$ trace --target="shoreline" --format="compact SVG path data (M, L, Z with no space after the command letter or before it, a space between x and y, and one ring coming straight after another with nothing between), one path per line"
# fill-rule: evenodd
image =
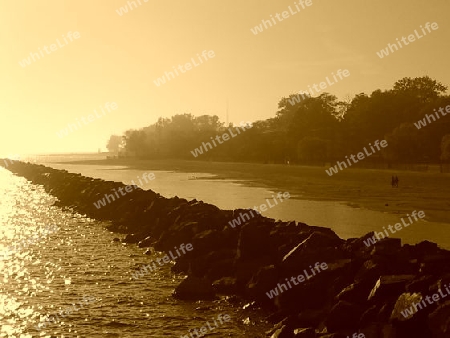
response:
M165 198L153 191L138 188L123 197L99 209L92 205L102 194L112 189L126 187L123 183L92 178L45 166L16 161L6 169L29 180L33 184L42 185L47 192L57 198L54 206L65 207L94 219L110 222L109 231L124 235L122 243L167 252L181 243L192 243L193 249L177 259L171 271L188 276L174 289L173 298L189 301L214 300L224 296L245 300L251 306L269 311L268 321L275 325L269 334L273 336L293 336L294 330L302 328L313 333L323 332L324 326L331 337L345 336L357 331L377 336L387 329L398 333L401 337L432 332L438 336L445 334L445 320L449 313L447 304L437 303L420 311L420 316L427 316L429 320L417 322L415 313L405 322L401 314L404 309L414 305L418 298L417 293L423 294L447 280L450 273L450 251L439 248L435 242L423 241L415 245L403 244L399 238L387 238L376 242L369 248L363 243L375 233L369 233L359 238L341 239L331 228L312 226L295 221L287 222L277 221L259 215L234 229L227 223L244 209L224 210L195 199L190 201L177 197ZM300 274L315 262L323 262L328 268L299 284L290 285L288 278ZM282 293L267 295L278 286L286 286Z
M341 202L350 207L366 209L379 212L385 212L397 215L403 215L412 210L423 209L428 209L426 221L445 223L450 223L450 203L446 201L450 198L450 175L435 173L428 173L379 169L368 169L350 168L330 177L325 173L325 167L272 164L194 161L180 160L162 160L107 159L103 160L89 160L57 162L59 164L107 165L126 166L131 169L144 170L160 170L190 173L205 173L217 175L207 179L230 180L249 187L260 187L270 189L289 190L295 199L314 201L328 201ZM396 189L390 186L390 177L395 174L400 175L400 187Z

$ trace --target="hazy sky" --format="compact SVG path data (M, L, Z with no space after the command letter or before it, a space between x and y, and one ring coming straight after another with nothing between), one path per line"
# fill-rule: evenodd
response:
M296 8L294 0L253 0L237 1L195 0L175 1L135 0L137 7L120 16L116 10L128 5L126 0L4 0L0 10L1 42L0 156L15 153L93 151L102 148L111 134L120 134L129 128L138 128L154 123L158 118L183 113L218 115L222 121L226 122L226 103L229 99L229 122L252 121L274 117L279 99L321 81L339 69L348 69L352 75L324 90L340 97L391 87L399 78L427 75L450 86L450 32L448 20L450 5L449 0L380 0L374 1L348 0L334 1L312 0L312 5L255 35L249 30L277 13ZM427 23L437 22L439 28L382 59L375 54L397 38L411 34ZM185 64L198 54L213 50L215 56L159 86L153 81L180 64ZM95 108L100 116L61 138L56 134L68 124L94 113ZM103 116L100 109L106 102L117 103L117 109ZM69 41L68 32L77 32L80 38ZM30 54L41 52L44 56L33 61ZM30 64L23 67L18 62L30 57Z

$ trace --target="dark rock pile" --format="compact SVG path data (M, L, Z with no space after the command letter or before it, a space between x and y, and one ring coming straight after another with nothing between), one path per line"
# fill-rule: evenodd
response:
M98 209L94 204L115 189L127 187L121 183L91 178L39 165L15 161L6 168L42 187L58 199L57 205L68 207L88 217L112 222L109 230L126 235L123 242L135 243L144 248L151 246L160 251L168 251L183 243L192 243L193 250L178 258L172 270L189 275L175 291L174 296L183 299L211 299L220 294L237 295L253 304L270 310L272 314L268 319L277 325L267 334L272 337L390 337L450 337L450 252L439 248L435 243L425 241L415 245L401 245L400 239L388 238L368 247L363 242L374 234L370 233L361 238L341 239L330 229L293 222L282 222L260 216L255 217L232 229L229 222L243 210L227 211L196 200L189 201L176 197L168 199L152 191L137 189ZM311 272L316 263L326 263L327 268L300 283L290 283L290 288L281 288L294 277ZM276 288L278 295L267 296ZM412 310L406 317L405 309Z

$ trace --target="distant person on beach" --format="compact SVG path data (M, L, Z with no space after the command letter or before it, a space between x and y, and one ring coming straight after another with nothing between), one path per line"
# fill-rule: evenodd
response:
M395 185L398 189L399 185L399 179L397 175L395 177Z
M395 178L393 175L391 179L391 183L392 189L395 185Z

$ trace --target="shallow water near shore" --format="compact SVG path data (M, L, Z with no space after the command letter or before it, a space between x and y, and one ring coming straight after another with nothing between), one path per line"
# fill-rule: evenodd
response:
M117 235L105 230L103 223L51 206L55 200L39 186L34 186L21 177L16 176L0 167L0 270L4 273L0 283L0 337L173 337L188 334L189 329L198 329L220 315L230 314L231 321L210 332L210 336L263 337L268 326L261 321L261 313L245 311L223 300L193 303L180 301L171 297L171 293L183 277L172 274L168 265L135 281L130 275L143 264L148 264L150 257L143 255L143 250L135 245L124 245L113 240ZM39 331L36 326L49 315L58 315L54 323L49 323ZM73 304L81 303L84 297L93 297L94 301L86 302L73 308ZM58 230L48 234L44 232L52 225L56 225ZM18 243L22 245L15 253L8 249ZM70 308L74 309L63 317L57 313ZM249 324L243 324L246 317L250 317Z
M132 180L143 189L150 189L166 197L178 196L190 200L194 198L217 206L222 209L251 208L264 204L268 205L267 211L261 213L265 216L286 221L294 220L312 225L332 228L341 238L361 237L371 231L382 232L390 226L401 222L402 217L409 224L406 214L395 214L379 212L361 208L352 208L343 202L325 201L313 201L291 197L271 207L267 200L273 205L273 199L280 191L273 191L263 188L245 186L244 182L235 182L227 180L216 180L211 178L215 175L200 173L196 174L164 171L150 171L131 169L121 166L79 165L69 164L47 163L45 164L57 169L63 169L86 176L131 184ZM390 236L402 238L403 243L414 244L424 240L436 242L443 248L450 249L450 223L429 222L420 219L397 231L392 228L395 233L386 230ZM155 173L155 178L146 182L143 178L144 173Z

